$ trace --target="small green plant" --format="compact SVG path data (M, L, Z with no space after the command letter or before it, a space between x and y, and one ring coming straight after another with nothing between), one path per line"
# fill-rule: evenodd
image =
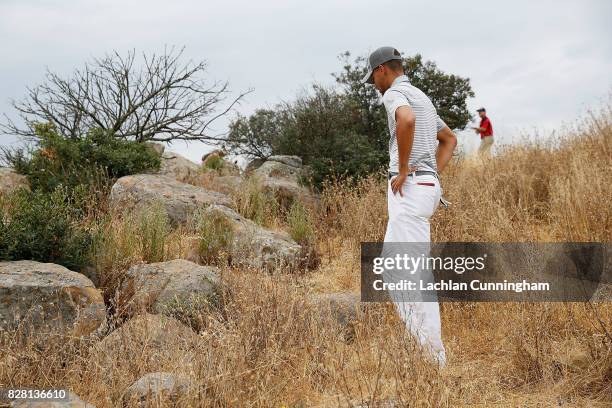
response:
M302 203L296 200L291 206L287 214L287 221L289 228L291 237L300 244L314 240L315 235L314 228L312 220L307 210Z
M138 234L140 238L141 251L143 260L150 263L163 261L166 257L166 240L171 230L170 225L170 220L163 204L157 202L152 205L142 210L138 217Z
M209 157L205 164L205 168L218 171L222 170L225 166L225 160L221 157L217 155L211 157Z
M92 237L88 230L83 226L83 213L85 193L80 189L71 192L66 188L58 187L49 194L39 191L18 190L3 197L0 203L0 260L16 260L27 259L36 261L57 263L73 270L80 270L89 260Z
M262 185L261 180L255 176L251 176L245 184L245 188L238 190L234 195L235 207L240 214L244 217L252 220L260 225L267 226L271 225L278 216L280 212L280 207L278 201L272 192L266 191Z
M313 268L317 266L319 262L318 252L316 248L317 237L314 222L307 208L301 202L296 200L292 204L287 214L286 219L291 237L302 246L302 259L305 266L309 268Z
M216 211L211 211L204 209L196 214L195 221L196 231L198 235L198 253L202 261L209 263L220 263L225 254L224 250L233 245L234 237L233 227L228 219L222 214Z

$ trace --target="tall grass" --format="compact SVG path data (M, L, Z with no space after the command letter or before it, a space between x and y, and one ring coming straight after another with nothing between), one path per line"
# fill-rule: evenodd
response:
M96 286L102 289L107 300L112 299L130 267L138 263L148 263L159 262L186 257L192 244L193 239L184 226L171 231L167 213L162 204L156 203L137 212L123 212L114 209L99 225L93 245L92 256L97 278Z

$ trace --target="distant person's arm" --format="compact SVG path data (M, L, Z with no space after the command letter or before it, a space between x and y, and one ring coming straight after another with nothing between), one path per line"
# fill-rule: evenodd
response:
M442 172L452 157L453 152L456 147L457 143L457 139L455 134L451 131L449 127L445 125L445 126L440 129L437 134L437 139L439 143L436 153L436 161L438 173Z
M482 127L472 127L472 129L474 129L477 134L479 134L485 131L486 129Z

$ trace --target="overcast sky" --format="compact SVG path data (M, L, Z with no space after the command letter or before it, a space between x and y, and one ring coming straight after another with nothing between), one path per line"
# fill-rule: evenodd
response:
M229 81L233 92L254 88L238 110L245 115L260 107L269 107L281 100L289 100L312 82L333 83L330 73L339 71L338 54L346 50L363 55L381 45L393 45L408 56L420 52L425 59L434 60L443 71L469 77L476 96L468 102L470 109L486 106L500 142L513 143L521 133L538 131L545 133L575 120L589 108L596 108L608 99L612 86L612 0L528 1L367 1L345 0L308 1L84 0L0 0L0 111L12 115L9 98L21 99L26 88L41 82L46 68L67 75L88 60L114 50L160 51L166 45L186 46L185 58L208 61L211 78ZM171 148L196 161L207 148L199 144L176 143ZM471 132L460 134L460 142L468 151L477 145L477 136ZM0 145L12 142L7 136L0 136Z

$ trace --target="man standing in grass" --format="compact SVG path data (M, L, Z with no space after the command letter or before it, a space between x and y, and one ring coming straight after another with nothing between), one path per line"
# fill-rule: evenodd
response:
M491 122L486 113L486 109L482 107L477 110L481 120L479 127L473 127L473 128L477 134L480 134L481 138L480 146L478 152L480 156L490 156L490 151L494 141L493 136L493 130Z
M394 47L380 47L368 57L368 70L362 82L373 84L380 93L388 116L389 138L388 223L384 240L386 256L390 256L388 248L397 255L397 246L389 243L402 243L402 252L419 253L424 248L428 257L431 238L429 219L438 207L441 197L441 189L438 173L444 169L451 158L457 143L456 137L438 115L430 99L420 90L411 84L404 72L400 53ZM401 291L389 291L399 314L408 329L425 349L431 353L441 366L445 366L446 354L442 340L439 307L436 296L416 299L413 294L408 295ZM395 271L384 277L385 280L399 281L407 277L405 271ZM412 276L430 282L434 278L430 271L418 270Z

